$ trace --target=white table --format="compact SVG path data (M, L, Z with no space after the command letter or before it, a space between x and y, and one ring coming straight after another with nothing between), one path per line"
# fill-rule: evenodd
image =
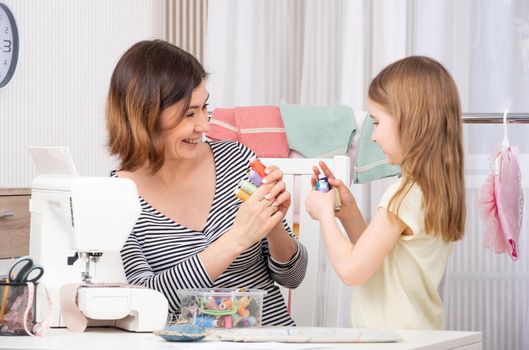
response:
M421 331L401 330L396 332L402 337L404 341L393 343L349 343L345 344L327 343L316 344L312 343L232 343L228 342L218 343L211 337L196 343L182 343L168 342L150 333L132 333L112 328L89 328L85 333L72 333L65 329L51 329L45 337L13 336L0 336L0 349L71 349L80 350L111 349L143 350L156 349L194 349L198 350L215 349L219 350L228 349L309 349L360 349L377 350L381 349L396 350L426 349L437 350L482 350L482 334L478 332L432 331Z

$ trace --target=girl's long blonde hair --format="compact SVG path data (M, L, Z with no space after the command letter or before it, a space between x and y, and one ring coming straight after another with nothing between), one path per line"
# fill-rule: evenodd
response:
M446 69L438 62L430 58L421 56L412 56L400 60L388 66L379 73L370 84L368 96L374 102L380 105L390 115L396 119L398 139L402 148L403 159L401 166L403 177L403 183L390 202L388 208L399 203L415 182L422 191L424 199L425 223L426 232L440 234L446 241L456 241L463 237L466 213L464 176L461 111L459 95L454 81Z

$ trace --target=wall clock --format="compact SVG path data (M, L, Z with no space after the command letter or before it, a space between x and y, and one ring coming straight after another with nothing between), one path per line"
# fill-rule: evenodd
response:
M19 40L17 27L15 19L9 8L4 4L0 2L0 88L1 88L7 85L11 79L15 71L17 65L19 48Z

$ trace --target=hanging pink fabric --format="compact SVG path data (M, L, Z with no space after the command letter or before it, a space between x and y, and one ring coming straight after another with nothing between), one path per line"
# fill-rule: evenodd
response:
M481 189L481 195L478 202L478 206L482 209L481 211L485 229L484 242L485 247L492 249L496 253L503 253L507 252L514 261L519 258L518 244L519 236L522 224L523 210L523 193L521 187L521 174L515 151L509 144L507 136L506 120L507 112L504 115L504 137L503 144L500 150L495 152L491 158L491 164L492 172L489 176Z

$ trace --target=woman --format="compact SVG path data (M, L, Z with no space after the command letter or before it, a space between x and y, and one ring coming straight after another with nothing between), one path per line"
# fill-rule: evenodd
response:
M177 290L184 288L248 287L267 290L263 305L263 325L294 325L275 281L288 288L296 288L304 277L307 264L307 251L293 236L283 218L290 204L290 195L285 189L281 171L276 167L268 167L264 183L244 204L233 195L241 178L246 178L250 159L255 156L251 150L236 142L202 142L202 137L209 129L207 110L208 93L205 84L206 73L200 63L190 54L164 41L141 41L132 46L119 61L112 75L107 106L108 149L120 160L120 168L112 175L133 180L138 188L142 209L140 216L121 253L125 271L129 283L146 286L161 292L166 296L172 313L179 313L179 301L176 296Z

